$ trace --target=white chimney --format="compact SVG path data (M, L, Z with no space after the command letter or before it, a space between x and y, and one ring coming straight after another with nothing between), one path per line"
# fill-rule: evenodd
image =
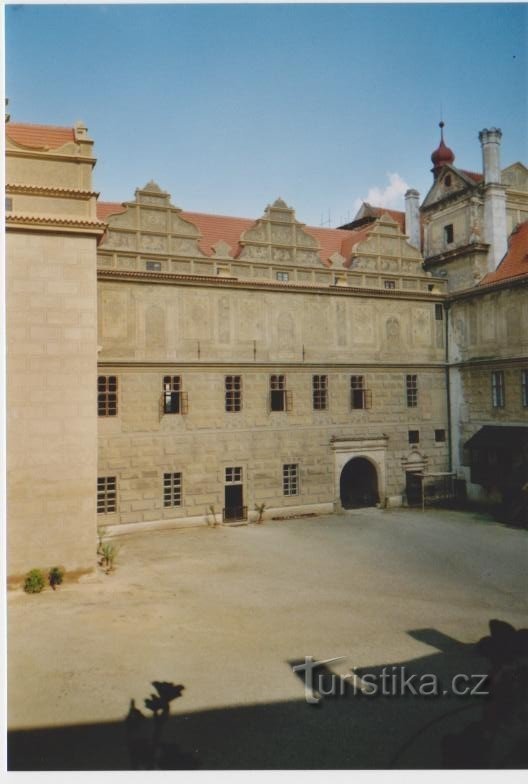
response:
M488 253L488 267L489 271L495 270L507 251L506 189L501 182L500 155L501 130L496 128L482 130L479 134L482 150L484 181L484 239L490 246Z
M409 238L409 243L420 250L421 240L419 203L420 195L418 191L414 189L409 189L405 194L405 231Z

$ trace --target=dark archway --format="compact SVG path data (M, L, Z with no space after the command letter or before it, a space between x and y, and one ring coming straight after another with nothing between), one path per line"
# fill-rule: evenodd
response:
M376 468L367 458L359 457L350 460L344 467L341 473L340 482L340 496L341 504L344 509L375 506L379 502L378 481Z

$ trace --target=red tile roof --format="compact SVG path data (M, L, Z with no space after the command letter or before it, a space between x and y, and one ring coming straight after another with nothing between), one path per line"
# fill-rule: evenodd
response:
M528 275L528 220L519 225L511 235L509 240L508 251L495 271L487 274L482 280L480 285L485 285L523 276Z
M53 149L75 140L74 132L73 128L16 123L8 122L6 125L6 134L11 140L17 144L28 147Z
M97 210L96 210L98 219L107 222L108 217L111 215L121 213L126 211L126 207L120 203L108 202L104 202L98 201L96 206Z
M480 182L484 179L483 174L469 171L460 169L458 170L467 177L471 179L476 183Z

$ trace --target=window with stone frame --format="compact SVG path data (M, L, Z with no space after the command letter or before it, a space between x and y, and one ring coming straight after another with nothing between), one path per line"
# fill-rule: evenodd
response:
M438 443L444 443L446 440L446 433L445 429L435 429L435 442Z
M180 375L165 375L163 379L162 404L164 414L186 414L188 410L188 404L187 393L182 391L182 380Z
M406 374L406 399L407 407L417 407L418 401L418 388L417 375L413 374Z
M178 507L182 505L182 472L169 472L164 474L163 483L163 501L164 507Z
M352 375L350 378L350 404L352 409L370 409L372 404L372 394L370 390L366 388L365 377L362 375Z
M292 393L286 389L286 375L270 375L269 407L271 412L275 412L284 411L288 412L292 410Z
M283 494L286 496L295 496L299 494L299 468L298 464L283 464Z
M114 513L116 509L117 492L116 491L116 476L111 476L109 477L98 477L97 482L97 514L103 514Z
M227 375L225 378L225 408L226 412L240 412L242 407L242 379L240 375Z
M492 371L491 378L492 408L505 408L505 394L504 371Z
M326 410L328 407L328 379L327 375L313 375L312 380L312 388L313 410Z
M408 443L411 444L418 444L420 441L420 435L419 430L409 430L408 433Z
M449 224L444 226L444 237L446 245L452 244L454 240L454 228L453 224Z
M118 385L117 376L98 376L98 416L116 416L118 409Z

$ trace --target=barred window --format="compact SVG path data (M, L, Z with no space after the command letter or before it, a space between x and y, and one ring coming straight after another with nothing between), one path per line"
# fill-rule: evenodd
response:
M521 395L522 403L523 407L528 407L528 369L522 369L521 372Z
M406 375L406 395L407 407L417 407L418 396L418 392L417 375Z
M117 401L117 376L98 376L98 416L113 416L117 415L118 406Z
M292 393L286 390L286 377L283 375L270 375L270 411L291 411L292 403Z
M289 273L286 271L277 271L276 274L276 279L279 281L284 282L288 282L289 280Z
M313 375L312 380L313 408L315 410L326 410L328 406L328 379L326 375Z
M366 409L371 407L372 398L370 390L366 389L364 376L360 375L352 375L350 379L351 385L351 409Z
M101 514L112 513L116 511L116 476L111 477L98 477L97 482L97 513Z
M163 499L164 507L170 507L181 506L182 502L182 476L181 472L176 472L172 473L164 473L163 484Z
M163 413L168 414L186 414L188 406L187 401L187 393L182 391L182 383L181 376L170 376L168 375L163 377Z
M230 484L236 484L242 482L242 467L225 467L225 483Z
M225 377L225 410L228 412L237 412L241 411L242 395L242 385L241 376L237 375L229 375Z
M419 430L409 430L408 433L408 440L409 444L418 444L420 439L419 432Z
M491 375L492 389L492 406L495 408L504 408L505 404L505 396L504 373L503 371L493 371Z
M293 496L298 495L299 482L298 479L298 464L283 464L283 494L286 496Z

